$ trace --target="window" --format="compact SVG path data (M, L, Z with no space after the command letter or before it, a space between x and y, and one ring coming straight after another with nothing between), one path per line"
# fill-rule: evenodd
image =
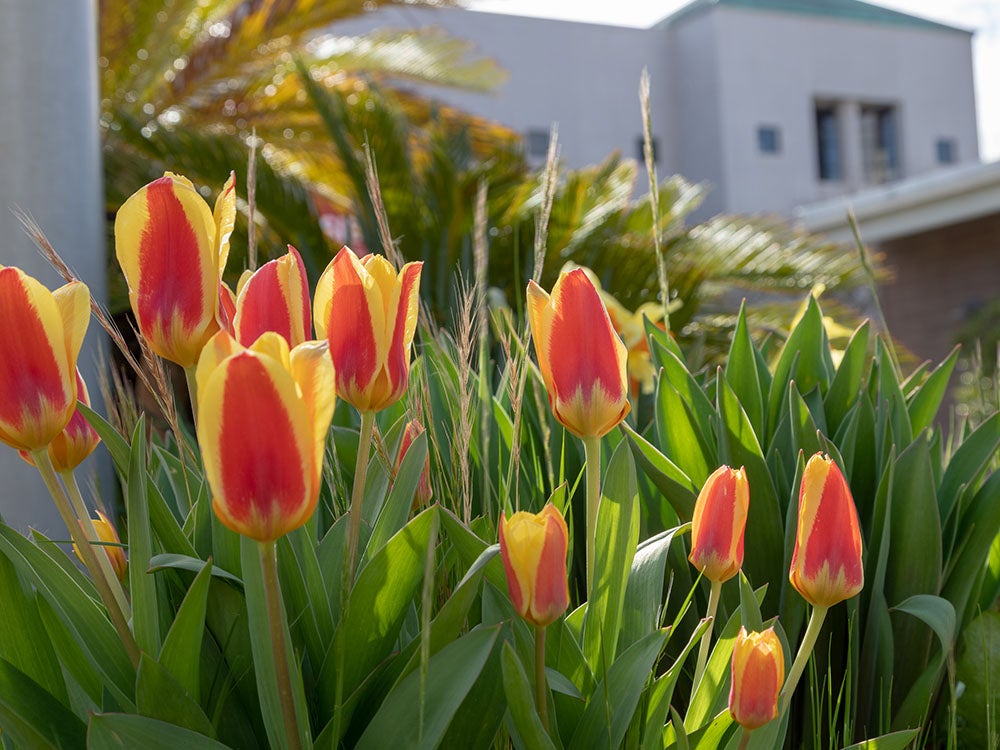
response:
M541 129L529 129L526 134L526 143L527 153L529 157L537 157L546 158L549 146L549 131Z
M645 164L645 139L643 135L636 138L636 158L641 164ZM658 164L658 140L656 136L652 136L651 141L652 159L654 164Z
M957 150L955 140L951 138L939 138L936 143L936 151L938 164L952 164L957 162Z
M862 105L861 110L862 159L865 180L869 183L878 184L897 179L900 175L896 107L884 105Z
M842 167L840 133L840 126L836 106L832 104L817 104L815 113L817 136L817 151L819 179L826 181L840 180L843 176Z
M758 148L761 153L772 154L779 153L781 149L780 136L780 130L777 126L769 125L758 126L757 133Z

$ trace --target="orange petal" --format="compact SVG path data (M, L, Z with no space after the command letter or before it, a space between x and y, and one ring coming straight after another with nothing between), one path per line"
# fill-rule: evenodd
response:
M749 503L749 490L744 469L734 470L727 466L721 466L709 477L697 498L693 516L690 561L711 581L722 582L735 576L742 565L744 554L744 535Z

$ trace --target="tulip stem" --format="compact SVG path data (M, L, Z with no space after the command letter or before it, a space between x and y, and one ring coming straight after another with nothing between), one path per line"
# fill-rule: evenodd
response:
M104 545L96 531L89 511L84 501L73 471L59 472L71 502L74 511L90 546L97 546L105 552ZM119 608L126 621L131 617L131 609L128 599L119 579L115 573L107 554L99 554L95 556L101 572L108 584Z
M779 697L779 715L787 709L790 699L814 649L829 608L816 605L813 608L807 628L794 662L789 673Z
M372 411L361 412L361 424L357 460L353 484L350 511L349 526L347 578L348 588L353 586L356 568L365 485L368 466L370 449L376 412Z
M696 689L706 668L714 625L714 621L720 600L722 581L711 581L710 595L706 614L709 624L702 638L692 687Z
M743 727L741 736L739 742L737 746L737 750L746 750L749 746L752 730Z
M284 723L288 749L299 750L301 744L291 683L283 624L281 597L276 558L276 546L273 541L258 543L269 626L280 705Z
M535 681L537 710L544 728L548 732L550 727L547 706L547 687L545 667L545 643L546 627L535 625Z
M195 365L190 367L184 368L185 376L190 402L192 415L194 424L197 426L198 409L197 388L196 373L197 369Z
M600 497L601 459L601 437L591 436L584 439L586 467L586 551L587 585L588 598L592 597L592 588L595 584L596 542L596 528Z
M109 617L124 646L128 656L134 667L138 668L139 658L139 649L128 626L127 620L119 606L108 582L102 573L94 547L90 544L73 512L69 498L60 483L45 447L39 450L31 452L32 459L56 505L57 509L71 536L102 600L108 612Z

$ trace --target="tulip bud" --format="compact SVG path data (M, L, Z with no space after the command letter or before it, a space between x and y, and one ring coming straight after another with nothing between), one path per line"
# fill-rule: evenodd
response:
M0 406L0 440L21 451L36 451L48 446L66 426L76 409L77 397L76 361L89 323L90 297L88 288L80 282L71 282L53 292L17 268L0 266Z
M709 477L697 498L693 517L690 562L711 581L721 583L735 576L742 566L744 554L744 534L749 504L749 487L744 469L734 470L727 466L721 466Z
M336 376L336 394L360 411L379 411L398 401L405 391L408 383L410 352L417 321L422 262L406 263L398 273L382 255L369 255L360 260L349 248L343 247L318 280L314 301L314 323L318 337L328 339Z
M99 546L104 550L119 581L124 581L127 570L127 561L124 548L120 544L120 538L115 528L104 514L98 509L98 519L91 519L98 538L104 544ZM83 562L79 549L74 542L73 548L77 557Z
M240 282L235 302L235 313L233 319L233 335L243 346L249 346L265 331L276 331L293 347L312 338L312 329L308 282L304 264L297 250L289 244L287 253L280 258L269 261L251 275L248 271Z
M621 422L629 412L626 368L628 355L625 346L613 328L606 308L598 292L583 270L579 268L561 274L550 295L533 281L529 282L527 293L527 311L540 369L554 416L573 434L582 438L603 436Z
M758 633L749 633L742 626L734 644L731 666L731 686L729 700L729 709L735 721L748 730L754 730L765 725L778 716L778 698L785 679L784 654L780 641L773 627Z
M828 607L855 596L863 587L862 544L857 513L848 484L836 463L826 456L818 452L807 461L802 480L799 498L797 532L789 577L792 584L806 600L815 606Z
M413 510L428 505L433 497L433 490L430 483L430 457L428 453L419 478L412 505ZM409 421L405 427L401 440L393 474L398 473L401 464L407 452L412 444L425 430L419 421L415 419Z
M499 537L501 553L506 573L511 601L520 616L533 625L544 627L557 620L568 607L569 599L566 564L568 545L568 529L562 516L553 505L547 504L540 513L517 512L508 520L504 514L500 521Z

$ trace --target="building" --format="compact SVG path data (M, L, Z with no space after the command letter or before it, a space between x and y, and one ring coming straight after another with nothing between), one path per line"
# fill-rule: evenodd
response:
M497 120L523 133L529 156L543 158L551 123L558 122L562 156L571 167L601 162L612 150L640 159L642 126L638 96L640 72L647 67L652 81L654 140L659 172L708 183L713 187L700 216L721 212L775 212L791 216L796 207L932 171L938 167L979 161L970 32L854 0L696 0L648 28L638 29L449 9L390 8L336 27L352 34L378 26L404 28L434 25L473 43L478 53L494 59L509 72L509 81L492 95L440 90L425 92L468 111Z

